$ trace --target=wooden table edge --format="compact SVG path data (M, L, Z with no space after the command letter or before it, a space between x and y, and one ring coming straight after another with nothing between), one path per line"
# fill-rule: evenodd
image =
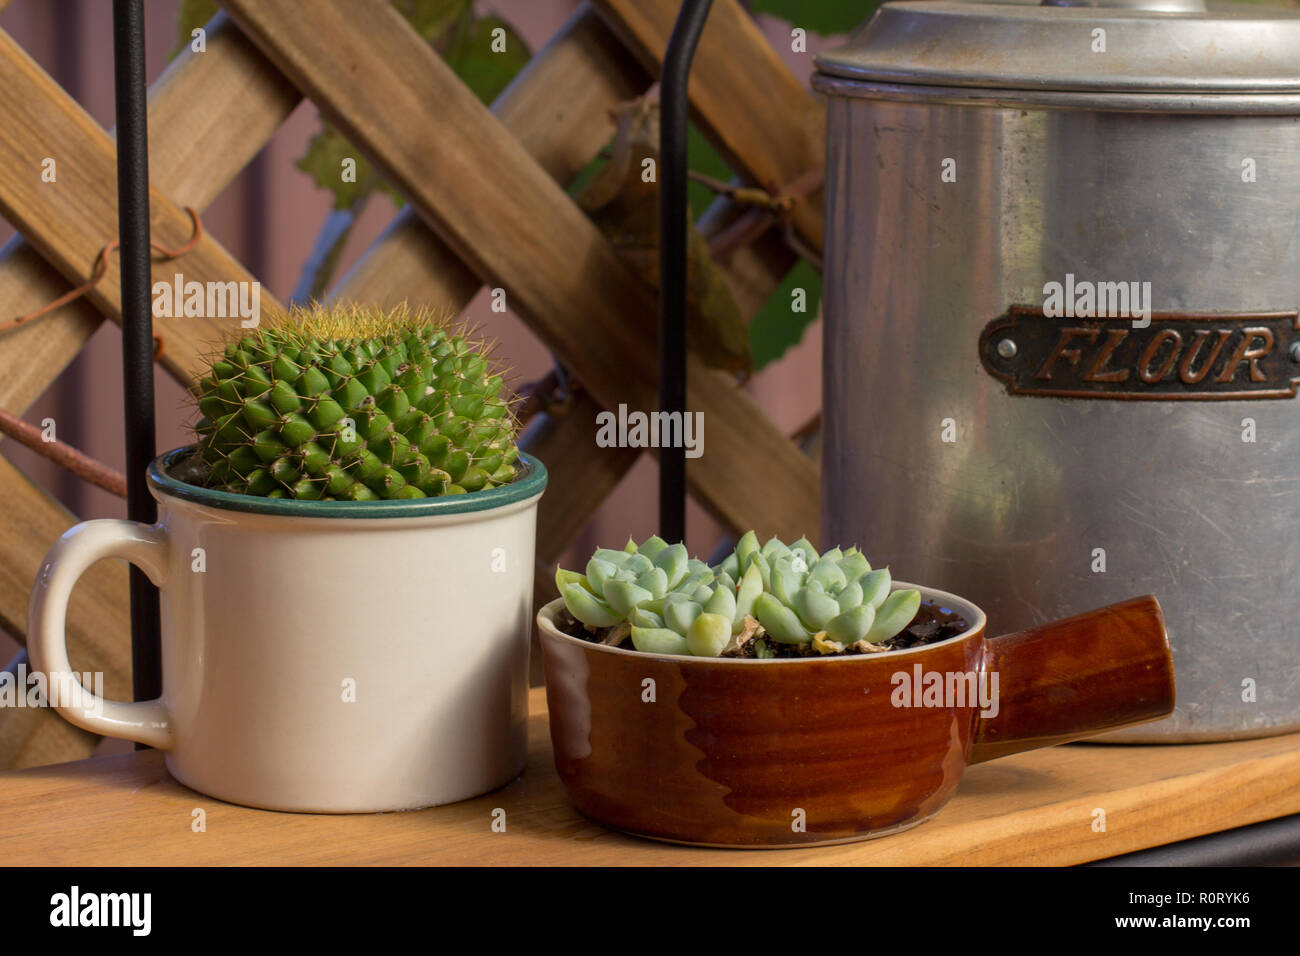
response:
M1068 865L1096 860L1300 813L1300 734L1214 744L1152 745L1083 744L1025 753L969 768L955 799L933 819L907 832L877 840L823 847L782 850L722 850L673 846L611 832L579 816L568 802L551 761L543 690L535 687L530 696L529 759L524 775L497 791L459 803L401 814L323 815L277 813L235 806L189 791L168 776L159 752L135 752L0 773L0 842L7 865L422 865L426 864L655 865ZM492 830L493 814L505 810L506 833ZM203 809L205 830L194 831L191 817Z

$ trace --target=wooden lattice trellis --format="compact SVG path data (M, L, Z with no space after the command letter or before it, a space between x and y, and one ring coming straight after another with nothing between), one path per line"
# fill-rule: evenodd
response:
M647 289L563 190L612 135L611 106L641 94L652 84L676 14L676 0L593 0L578 10L488 111L385 0L221 0L226 11L209 24L206 52L184 52L150 90L152 222L156 242L183 244L192 228L184 207L204 209L268 141L306 94L405 195L408 205L330 296L366 302L428 301L462 309L485 281L505 288L514 309L584 385L571 409L533 429L530 450L546 463L552 478L538 517L538 595L550 593L553 563L639 456L635 449L596 449L594 418L601 407L655 407L655 304ZM116 226L114 142L10 37L0 31L0 211L21 233L0 252L0 300L9 316L31 312L80 283ZM696 121L740 177L775 192L821 167L824 120L820 106L781 62L737 0L716 0L695 63L689 96ZM818 468L729 377L690 360L689 408L708 410L708 451L688 469L692 493L727 526L798 537L818 529ZM91 294L0 337L0 407L21 415L71 361L105 317L121 321L116 259ZM0 625L22 638L30 586L47 548L76 518L0 456ZM109 696L129 694L129 632L125 568L103 562L83 576L68 610L69 645L77 669L103 672ZM44 708L0 708L0 769L86 757L97 740ZM742 308L752 315L796 259L775 230L724 260ZM189 384L221 321L160 320L166 370ZM187 280L251 281L253 277L206 233L182 263ZM794 207L793 226L803 244L819 253L823 237L820 192ZM15 170L37 170L49 155L70 155L55 189ZM706 230L724 228L741 212L721 199L701 223ZM175 263L160 263L157 278L175 271Z

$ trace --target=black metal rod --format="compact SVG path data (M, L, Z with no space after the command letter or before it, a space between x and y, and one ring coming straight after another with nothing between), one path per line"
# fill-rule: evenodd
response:
M156 440L153 380L153 338L151 304L150 223L147 130L147 106L143 0L113 0L114 53L123 356L127 506L129 519L149 524L156 522L157 510L146 483L146 468L155 455ZM143 572L133 566L130 571L133 689L136 700L157 698L161 693L161 657L158 594Z
M686 347L685 324L687 263L688 109L688 81L691 63L711 7L711 0L685 0L675 23L663 61L661 81L660 178L660 226L659 409L669 414L669 421L681 421L682 439L673 447L659 448L659 534L668 542L684 541L686 528L686 452L684 439L686 408Z

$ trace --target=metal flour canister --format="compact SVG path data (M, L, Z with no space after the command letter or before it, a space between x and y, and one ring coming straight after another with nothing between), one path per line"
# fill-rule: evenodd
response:
M823 542L860 542L901 576L972 597L1003 632L1145 593L1156 593L1167 613L1177 672L1178 708L1170 719L1111 736L1116 740L1169 742L1231 739L1300 730L1300 267L1300 15L1250 6L1207 10L1198 2L1035 5L906 0L885 4L844 49L821 56L814 86L828 96Z

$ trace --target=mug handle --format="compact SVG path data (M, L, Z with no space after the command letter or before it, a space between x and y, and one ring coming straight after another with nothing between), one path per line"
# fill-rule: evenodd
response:
M165 577L168 543L161 528L118 519L96 519L78 524L65 533L49 550L30 594L27 627L28 649L34 672L45 674L50 703L68 722L96 734L132 740L163 750L170 749L174 738L169 714L160 699L137 702L107 700L86 689L71 668L66 645L66 615L69 598L77 580L93 563L105 558L120 557L142 569L154 585L160 585Z
M977 717L972 750L967 763L976 763L1017 752L1049 746L1168 716L1174 710L1175 686L1172 657L1163 612L1154 595L1146 595L1057 621L994 638L985 645L982 670L987 687L997 673L997 709L987 708Z

